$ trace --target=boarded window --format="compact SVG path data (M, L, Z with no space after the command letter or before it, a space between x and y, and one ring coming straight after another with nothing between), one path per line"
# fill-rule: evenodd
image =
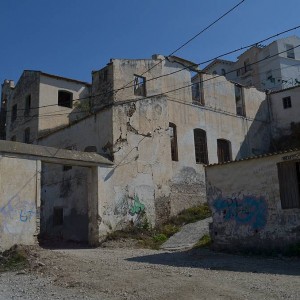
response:
M72 108L73 96L74 95L70 92L66 91L58 91L58 105L60 106Z
M244 101L243 92L242 87L238 85L235 85L235 93L236 111L237 115L242 116L246 116Z
M204 130L200 129L194 129L194 139L195 153L196 163L207 164L208 164L208 159L207 142L206 133Z
M281 204L282 209L300 208L300 199L299 194L300 188L300 162L285 162L281 163L277 164L279 183Z
M217 142L217 146L218 162L220 163L227 162L231 160L231 145L230 141L223 139L218 139Z
M285 109L290 108L292 107L291 102L291 97L289 96L290 97L285 97L282 99L283 103L283 108Z
M54 226L58 226L63 225L63 208L61 207L54 207L53 210L53 224Z
M13 123L17 118L17 104L13 105L12 109L11 118L11 122Z
M169 123L169 130L171 146L171 156L173 161L178 161L178 157L177 140L177 134L176 125L172 123Z
M24 113L25 115L29 115L31 107L31 95L28 95L25 100L25 108Z
M134 95L141 96L146 96L146 78L141 76L135 75L134 78Z
M30 129L31 128L27 127L24 132L24 143L30 143Z

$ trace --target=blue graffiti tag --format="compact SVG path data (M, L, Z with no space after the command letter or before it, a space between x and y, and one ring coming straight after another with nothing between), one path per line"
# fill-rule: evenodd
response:
M36 214L36 212L32 210L21 210L20 213L20 221L22 222L26 222L31 220L32 215Z
M223 199L221 195L213 201L213 206L216 212L223 215L224 221L229 221L234 220L237 224L242 225L250 225L254 231L256 230L264 228L267 222L267 205L264 197L258 197L251 195L244 195L241 199L236 197Z

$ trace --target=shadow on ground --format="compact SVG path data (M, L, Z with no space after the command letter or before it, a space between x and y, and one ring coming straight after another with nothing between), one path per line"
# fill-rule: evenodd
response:
M251 256L235 255L223 253L219 253L206 249L194 249L189 251L179 252L168 252L136 257L127 259L128 261L158 265L165 265L175 267L179 267L198 268L214 270L223 270L237 272L262 273L286 275L300 275L300 259L296 258L278 258Z

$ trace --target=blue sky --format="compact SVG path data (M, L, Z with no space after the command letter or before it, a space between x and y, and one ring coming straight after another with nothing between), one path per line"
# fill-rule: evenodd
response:
M150 58L153 53L168 55L186 41L240 1L241 0L147 0L108 0L10 0L1 2L0 19L1 37L0 58L0 83L5 79L12 79L17 81L24 69L40 70L49 73L90 82L91 78L91 71L99 69L106 65L110 58ZM211 59L220 54L253 43L273 34L295 26L300 25L300 0L294 0L284 1L280 0L246 0L238 8L181 50L176 55L198 63ZM295 30L287 35L300 35L300 30ZM235 59L238 54L234 54L223 59Z

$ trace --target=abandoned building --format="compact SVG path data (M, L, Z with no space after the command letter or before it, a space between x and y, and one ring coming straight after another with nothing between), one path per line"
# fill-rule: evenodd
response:
M100 175L103 170L111 168L112 163L96 153L87 153L27 144L8 141L0 141L0 173L1 177L0 184L1 193L0 206L0 252L16 244L30 245L36 243L38 235L46 235L53 232L63 236L68 239L80 237L82 241L86 241L93 245L97 245L99 240L98 213L98 193L102 193ZM76 203L76 195L73 195L75 201L70 204L66 202L58 204L60 199L53 199L48 203L41 193L43 177L47 171L47 166L51 165L62 168L66 165L71 166L76 166L87 169L88 179L80 184L85 186L86 194L85 202ZM54 182L48 182L49 186L58 185L57 178ZM52 206L50 211L49 206Z
M285 249L292 245L300 242L300 195L299 191L300 175L300 151L286 151L223 164L214 164L206 167L207 190L208 201L213 212L213 222L209 228L215 249L235 250L240 249L265 249L272 250Z
M97 197L91 202L89 194L90 170L85 166L63 162L56 164L44 160L42 166L40 196L43 207L41 214L46 217L40 223L42 234L80 241L100 241L109 232L131 224L159 224L186 208L206 202L206 192L205 165L242 159L268 153L273 145L276 128L284 128L284 122L276 116L284 115L287 101L282 99L290 97L295 109L294 96L286 90L276 93L265 93L227 80L225 76L216 76L200 71L196 64L175 56L153 55L152 59L111 59L107 66L97 71L92 71L92 84L35 71L25 71L15 86L12 81L5 81L2 87L3 114L6 119L1 124L6 140L29 143L68 151L101 155L108 167L103 166L92 172L97 188ZM90 207L94 207L97 213L93 215L93 239L89 238ZM298 122L296 113L294 122Z
M84 105L85 101L89 102L90 88L90 84L72 79L56 76L38 71L31 71L25 70L16 85L12 80L6 80L2 85L1 104L3 117L1 119L0 132L6 135L4 139L14 141L29 143L34 143L40 135L50 131L51 129L68 125L70 120L76 120L84 116L85 110L80 108ZM75 99L79 99L82 101L75 101Z
M260 90L268 90L275 91L292 87L300 84L300 77L299 73L300 63L300 38L297 36L290 36L274 41L268 45L264 46L259 44L252 47L241 54L235 62L221 59L216 59L203 69L204 72L226 76L227 80L232 80L245 86L253 86Z

